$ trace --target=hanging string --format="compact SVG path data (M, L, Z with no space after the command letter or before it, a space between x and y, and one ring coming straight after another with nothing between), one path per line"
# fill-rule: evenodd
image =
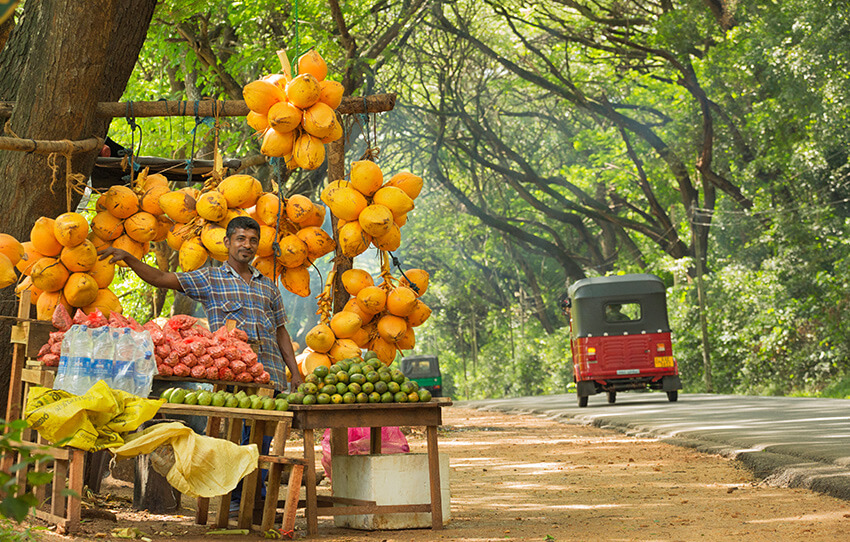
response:
M275 238L272 244L274 260L272 277L275 283L277 280L277 272L278 260L281 255L281 250L277 232L280 232L280 227L282 212L284 205L284 201L281 189L281 170L280 163L281 159L277 157L272 157L269 161L272 167L272 178L276 184L279 201L276 219L275 230Z
M187 186L191 186L193 174L194 160L195 149L198 125L202 122L199 116L199 101L195 99L194 106L195 125L192 130L192 145L189 160L188 158L186 167L187 175ZM185 104L184 106L184 115L185 113Z
M391 259L394 266L399 270L402 275L407 281L411 289L417 294L419 295L420 289L410 278L406 276L399 260L392 252L387 251Z
M137 129L139 132L139 140L138 153L140 153L142 144L142 132L141 128L137 123L133 111L133 101L127 101L127 108L126 119L131 131L131 141L129 149L126 147L124 148L125 152L129 158L130 171L129 180L131 187L134 177L134 173L140 169L140 164L136 161L137 153L135 150L135 133Z
M299 8L299 0L295 0L294 5L295 31L295 48L293 60L294 60L293 73L292 72L293 78L297 73L298 68L297 61L300 48L299 21L299 16L298 12Z

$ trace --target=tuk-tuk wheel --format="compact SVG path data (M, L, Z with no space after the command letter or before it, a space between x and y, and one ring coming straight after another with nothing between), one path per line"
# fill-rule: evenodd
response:
M679 391L676 390L672 391L665 392L667 393L668 401L671 402L676 402L678 398L678 392Z
M610 404L614 404L616 401L616 391L610 391L608 392L607 393L607 402Z
M588 403L588 396L583 396L579 395L577 396L578 400L578 407L582 408L583 407L587 407Z

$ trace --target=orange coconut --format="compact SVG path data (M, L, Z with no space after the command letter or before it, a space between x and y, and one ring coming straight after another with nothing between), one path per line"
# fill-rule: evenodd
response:
M274 257L266 256L268 257L256 257L252 264L256 269L268 278L275 281L280 277L284 268L279 263L275 265Z
M346 311L341 311L333 315L330 321L330 326L337 338L350 338L362 327L362 321L358 314Z
M78 272L70 275L63 289L63 292L69 304L74 307L83 307L88 305L94 301L98 292L98 286L93 277L86 273Z
M326 63L319 53L314 49L312 49L301 56L297 61L298 73L301 74L309 73L319 81L323 81L327 75L328 68Z
M339 218L348 221L353 221L357 220L360 214L367 206L367 200L360 191L348 186L341 186L324 193L322 199L330 209L333 214Z
M302 195L296 194L287 199L286 206L286 215L294 224L299 224L307 218L309 217L314 205L310 199Z
M4 254L0 253L0 288L5 288L17 283L17 276L15 272L15 267L9 258Z
M119 185L112 185L105 195L106 197L105 205L107 210L116 217L122 219L128 218L139 210L139 197L133 190L128 187Z
M109 241L116 239L124 233L124 221L116 217L107 211L103 211L96 214L91 223L91 229L94 234L102 240Z
M379 237L373 238L373 244L381 250L388 251L395 251L400 247L401 239L399 227L393 223L385 234Z
M0 233L0 253L4 254L11 262L13 266L16 266L22 259L25 256L26 252L22 244L12 236L4 233Z
M35 263L46 256L36 251L31 241L27 241L21 244L24 251L24 256L15 266L23 275L31 275L31 270Z
M378 204L367 205L358 216L358 221L365 232L374 237L380 237L389 232L391 226L394 226L392 212L385 206Z
M344 86L339 82L328 80L320 81L320 95L319 100L333 109L337 109L339 106L342 100L344 92Z
M94 245L90 240L86 239L81 243L73 247L64 247L60 255L60 260L65 267L72 273L81 272L87 272L93 268L98 259L97 250Z
M142 189L145 193L150 190L156 186L163 186L167 187L168 183L168 179L164 175L160 174L150 174L146 175L142 181Z
M381 317L377 323L377 331L381 338L390 343L396 343L400 337L404 334L408 327L407 321L403 318L390 314L388 314Z
M331 252L335 249L335 243L332 237L320 227L313 226L300 229L295 235L304 242L307 247L307 255L310 260L315 260Z
M266 115L271 107L276 103L285 100L286 96L283 90L277 85L271 82L262 80L258 80L250 83L243 87L243 97L250 110L262 115Z
M298 225L303 228L313 226L321 227L324 222L326 211L326 207L323 205L318 205L314 204L309 215Z
M106 197L105 193L99 195L95 201L95 209L94 207L95 212L99 212L106 211Z
M367 286L359 291L356 296L356 300L361 309L366 312L373 314L381 313L385 308L387 296L386 292L384 289L377 286Z
M207 260L209 255L201 241L200 237L193 237L183 242L179 250L179 263L184 272L192 271L201 267Z
M423 269L413 268L405 271L400 280L401 285L411 288L416 294L418 298L425 293L429 284L429 273Z
M229 222L234 218L240 216L249 216L249 213L243 209L236 208L234 209L228 209L228 213L224 219L218 222L218 226L219 225L226 228Z
M112 312L121 313L122 311L122 307L119 299L113 292L106 288L102 288L97 291L95 299L88 305L81 309L87 314L91 313L94 309L99 309L107 318Z
M147 252L147 243L141 243L134 240L126 234L119 237L112 242L112 246L117 249L125 250L132 255L141 260ZM128 267L123 261L116 264L122 267Z
M288 102L284 101L275 104L269 111L268 118L268 125L280 134L285 134L290 133L298 127L302 121L302 110Z
M334 110L329 106L323 102L319 101L304 111L301 126L310 134L320 139L330 136L332 131L334 122L337 120Z
M53 292L44 292L39 295L36 303L37 313L37 319L42 320L51 320L56 307L61 303L70 314L73 309L65 298L61 290Z
M157 219L153 214L143 211L139 211L124 221L124 228L125 234L135 241L142 243L152 241L156 238L158 231Z
M89 225L84 215L74 212L60 214L54 221L54 235L57 241L64 247L70 247L77 246L85 240L89 232Z
M326 354L315 352L310 352L304 359L302 367L303 371L302 377L312 373L317 367L322 366L329 368L332 364L330 357Z
M381 169L373 162L369 160L356 161L351 164L350 179L352 186L366 196L371 196L380 189L383 183L383 175Z
M342 339L338 338L333 347L328 352L329 357L334 361L340 361L347 358L353 358L351 357L359 358L361 354L361 349L355 342L350 339Z
M311 329L306 335L305 340L307 346L316 352L324 353L330 350L333 346L336 339L333 331L329 326L322 324L318 324Z
M319 80L314 76L308 73L302 73L294 78L286 84L285 91L288 101L297 107L303 110L308 108L314 104L319 100L321 89Z
M281 133L274 129L270 128L263 133L263 141L261 147L261 153L266 156L274 157L278 158L288 154L292 153L295 142L295 132L289 132Z
M203 245L214 259L222 262L228 260L228 249L225 245L224 241L226 229L215 224L207 223L202 230L200 238Z
M109 263L109 258L97 259L88 272L94 279L99 288L107 288L111 283L115 275L115 264Z
M158 242L166 240L167 235L174 223L170 218L163 214L163 215L156 216L157 223L156 230L156 234L153 240L154 242Z
M403 318L409 316L417 306L417 297L413 290L404 286L398 286L389 292L387 296L386 307L389 313Z
M376 191L373 197L373 203L384 205L390 209L394 216L399 216L408 212L414 208L413 200L400 188L393 186L386 186Z
M257 200L262 193L262 189L258 180L251 176L241 174L237 174L226 177L218 186L218 190L224 195L229 208L247 208L255 205Z
M370 344L370 349L375 352L379 360L383 363L388 366L392 363L395 358L397 350L396 346L393 344L388 342L379 336Z
M356 344L361 348L366 348L369 343L372 339L372 335L371 333L372 327L370 326L368 327L361 327L349 338Z
M359 291L368 286L375 286L371 276L367 271L360 269L350 269L343 272L341 278L344 289L350 294L356 296Z
M141 198L141 202L140 206L142 210L156 216L164 214L164 212L159 203L159 197L171 191L166 184L156 184L145 191Z
M358 222L356 221L347 223L339 229L338 235L340 248L345 256L352 258L364 252L368 247L371 242L372 238L364 232Z
M249 126L261 133L269 128L269 120L267 116L262 114L257 113L253 111L249 111L246 117L246 120ZM282 101L277 103L283 103Z
M407 221L407 213L398 216L394 216L394 222L399 228L405 225Z
M47 217L39 217L36 221L30 233L30 239L36 251L46 256L58 256L64 246L56 239L54 231L54 220Z
M201 194L196 203L196 211L200 217L211 222L218 222L226 217L228 207L228 203L223 194L216 190L211 190Z
M308 251L307 245L299 238L294 234L290 234L282 237L279 242L280 250L280 254L277 258L280 263L285 267L290 268L296 268L302 266L307 259Z
M55 292L61 290L64 286L69 276L69 272L58 259L50 257L44 257L37 261L33 266L30 274L34 286L45 292Z
M418 299L416 306L409 316L407 316L407 320L410 327L416 327L424 323L428 319L431 314L431 310L425 303Z
M260 230L259 243L257 248L256 255L260 257L268 257L273 256L274 252L273 242L278 238L274 227L264 225L260 225Z
M344 130L339 120L335 118L330 129L330 133L326 136L320 139L323 144L327 144L336 141L341 138L344 134Z
M182 223L186 223L197 216L196 207L196 200L190 192L181 190L176 190L165 193L159 197L158 204L166 215L176 222Z
M407 171L402 171L393 176L386 184L386 186L390 186L397 187L403 190L411 199L415 199L419 194L423 186L423 182L422 178Z
M309 272L306 266L300 266L302 267L285 268L281 277L281 281L287 290L301 297L308 297L310 294L310 277Z
M307 133L303 133L296 139L292 152L292 156L298 166L304 169L313 170L319 167L325 161L325 149L324 145L320 139Z
M191 186L187 186L176 190L180 192L184 193L190 196L193 200L197 201L201 194L201 191L197 188Z
M193 229L191 226L183 223L175 222L170 229L166 237L166 241L170 248L176 251L180 249L184 241L194 236Z
M265 193L258 198L255 207L255 211L261 223L273 227L277 225L279 211L282 219L284 214L284 209L280 208L282 204L280 199L276 194L270 193Z
M356 298L352 297L352 298L348 300L342 310L354 313L360 317L364 327L369 324L375 315L366 311L364 311L356 301Z
M401 350L409 350L415 347L415 333L412 327L408 327L408 329L400 336L396 342L396 347Z

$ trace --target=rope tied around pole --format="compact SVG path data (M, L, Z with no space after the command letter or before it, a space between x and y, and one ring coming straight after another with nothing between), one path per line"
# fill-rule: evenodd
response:
M69 150L63 153L55 152L48 155L47 160L47 164L52 173L52 178L49 187L50 191L55 194L55 185L58 180L59 174L59 165L58 160L60 156L64 156L65 160L65 178L66 208L67 212L71 212L72 198L72 193L75 192L84 196L87 188L87 177L79 173L73 173L72 162L72 154ZM67 140L63 140L63 142L72 143Z

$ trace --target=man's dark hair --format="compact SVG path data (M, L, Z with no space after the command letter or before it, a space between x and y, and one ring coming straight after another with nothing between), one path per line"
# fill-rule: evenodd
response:
M254 230L259 237L260 233L260 227L256 220L247 216L239 216L232 219L228 224L226 230L226 237L230 238L233 233L238 229Z

